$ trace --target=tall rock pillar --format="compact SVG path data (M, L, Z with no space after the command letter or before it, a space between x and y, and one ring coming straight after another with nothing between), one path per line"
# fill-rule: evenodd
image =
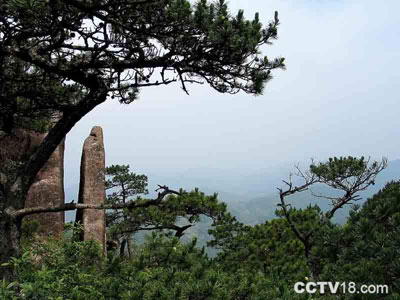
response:
M106 195L105 194L105 154L102 128L98 126L93 127L89 136L84 143L81 162L81 169L79 194L78 203L99 205L104 203ZM83 231L81 235L81 240L94 240L100 242L103 247L104 252L105 250L106 236L105 223L105 210L87 209L81 209L77 211L76 221L81 223L83 226Z

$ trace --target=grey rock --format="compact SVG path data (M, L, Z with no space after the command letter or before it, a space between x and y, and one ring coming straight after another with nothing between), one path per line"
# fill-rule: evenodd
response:
M103 139L103 132L100 126L93 127L89 136L85 141L83 147L81 163L81 171L78 203L100 205L104 203L106 195L105 192L105 153ZM89 209L80 209L77 212L76 222L80 222L83 226L83 231L80 236L81 240L94 240L99 242L102 246L105 252L106 248L105 210Z

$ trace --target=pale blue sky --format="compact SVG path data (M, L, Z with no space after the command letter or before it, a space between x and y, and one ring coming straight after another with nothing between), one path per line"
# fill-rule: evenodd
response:
M285 56L288 70L275 72L274 78L268 85L263 96L255 97L246 94L230 95L218 94L206 86L190 86L191 96L185 95L178 85L141 90L140 100L128 106L122 106L112 101L102 105L83 119L68 135L66 147L66 186L77 186L81 151L84 139L94 125L102 125L104 132L107 164L128 163L139 172L173 179L178 174L203 174L208 169L231 175L249 174L307 160L312 157L322 160L335 155L370 155L377 158L385 156L392 160L400 158L399 106L400 60L400 0L373 1L367 0L254 0L250 1L230 0L232 11L243 8L247 16L253 16L257 10L264 24L273 17L274 10L278 10L281 23L278 40L264 52L271 56Z

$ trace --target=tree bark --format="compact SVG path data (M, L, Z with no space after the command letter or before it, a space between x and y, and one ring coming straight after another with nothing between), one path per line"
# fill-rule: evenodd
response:
M129 234L126 238L127 245L128 257L130 259L132 258L131 247L131 237L129 237Z
M1 265L7 262L13 257L18 257L21 253L20 245L20 234L21 222L20 218L13 218L6 214L2 214L0 217L0 265ZM0 266L0 280L4 279L11 282L15 275L13 269L9 266Z
M120 250L120 256L121 258L125 256L124 253L125 255L125 248L127 240L124 238L123 238L121 243Z

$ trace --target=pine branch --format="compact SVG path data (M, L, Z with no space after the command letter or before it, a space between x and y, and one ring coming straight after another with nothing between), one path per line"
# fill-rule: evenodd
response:
M18 210L10 211L8 213L11 217L18 218L22 218L29 215L40 213L58 212L65 211L69 211L79 209L96 209L100 210L111 209L122 209L126 208L129 209L142 208L159 205L162 200L168 195L174 194L176 195L180 195L180 193L174 190L169 189L167 186L159 186L157 190L162 190L162 192L159 192L156 199L151 199L139 202L134 200L125 203L107 204L102 204L98 205L94 204L68 203L58 206L54 207L38 207L26 208Z

